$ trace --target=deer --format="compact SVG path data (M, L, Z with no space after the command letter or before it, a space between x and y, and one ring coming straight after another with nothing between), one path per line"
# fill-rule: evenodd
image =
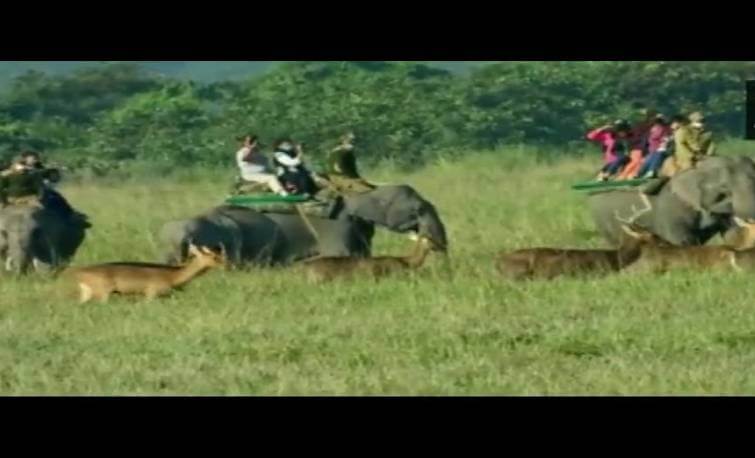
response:
M358 275L365 275L377 280L388 275L403 271L416 270L423 266L429 254L434 248L433 242L426 237L418 237L413 252L406 256L393 257L387 256L366 258L348 257L318 257L302 261L300 265L305 272L310 283L316 283L328 281L338 278L352 278Z
M755 224L746 222L738 217L734 217L733 220L737 227L736 230L727 233L724 237L724 245L728 246L738 251L745 251L755 248Z
M639 258L641 242L627 238L618 249L571 249L549 248L535 248L523 249L512 252L499 254L495 262L498 272L504 276L514 280L535 279L542 279L551 280L557 277L593 273L617 272L629 266Z
M659 243L659 237L644 229L634 226L623 225L622 229L631 237L640 243L640 254L637 260L624 270L631 273L642 272L664 273L674 268L688 268L695 269L720 268L731 269L737 272L743 271L737 260L739 251L730 246L725 245L713 246L676 246L666 243Z
M649 272L662 273L674 268L691 268L695 269L719 267L740 271L736 258L737 251L743 250L752 245L755 240L755 225L749 225L737 218L733 218L739 228L726 244L718 246L675 246L654 233L636 224L637 220L643 215L652 210L652 206L646 195L640 194L645 206L642 210L632 207L633 213L628 219L621 218L617 211L614 216L621 224L622 231L632 240L636 250L637 257L633 263L621 269L627 272Z
M501 253L495 258L495 267L500 274L513 280L536 279L542 279L551 280L557 277L593 273L617 272L632 264L639 258L641 251L641 246L648 241L628 237L624 237L618 249L575 249L549 248L539 247ZM634 213L628 220L632 224L643 215L652 210L651 202L644 196L645 207L639 209L632 207ZM654 243L661 244L666 243L659 238L655 238Z
M205 247L197 247L191 243L189 247L190 260L182 266L129 262L112 263L69 269L65 274L78 286L80 293L80 303L84 304L94 299L103 302L107 302L112 294L133 295L143 295L149 300L165 295L174 290L182 287L211 269L227 265L225 253L219 254Z

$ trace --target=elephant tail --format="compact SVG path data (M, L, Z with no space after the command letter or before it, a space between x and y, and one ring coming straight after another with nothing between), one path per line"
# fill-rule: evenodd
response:
M319 246L320 243L320 239L319 235L309 219L304 211L300 205L295 205L296 210L299 216L313 237L315 241Z

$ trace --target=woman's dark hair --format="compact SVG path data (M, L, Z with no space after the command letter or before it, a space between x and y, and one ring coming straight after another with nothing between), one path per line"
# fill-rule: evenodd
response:
M250 138L252 144L258 141L258 136L253 134L246 134L237 138L237 141L242 142L246 140L246 138Z

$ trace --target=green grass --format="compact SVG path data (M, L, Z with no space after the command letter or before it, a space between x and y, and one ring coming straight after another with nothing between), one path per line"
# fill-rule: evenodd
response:
M316 288L299 281L292 270L209 273L172 297L152 302L119 297L107 304L78 305L60 280L0 278L0 393L11 395L45 394L338 395L362 395L755 394L755 317L750 276L713 272L676 272L662 277L618 275L602 278L566 279L550 282L512 283L496 277L491 260L497 251L537 245L595 247L603 245L590 220L583 196L568 188L592 175L598 157L541 162L520 154L516 160L492 154L476 154L455 162L441 161L408 177L386 167L368 173L377 182L409 182L436 204L448 227L452 248L448 264L435 257L416 275L381 282L340 282ZM131 179L122 182L74 183L63 190L75 206L91 215L95 226L76 260L76 264L120 260L154 260L160 252L155 236L162 222L195 214L221 201L233 176L231 172L192 173L159 181ZM407 239L381 231L376 243L376 253L403 253L409 248Z

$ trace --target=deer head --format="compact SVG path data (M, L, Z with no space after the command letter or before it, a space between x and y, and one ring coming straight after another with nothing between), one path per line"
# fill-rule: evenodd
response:
M190 244L188 250L190 255L204 266L210 267L226 266L226 257L224 253L217 253L205 247L198 247L193 244Z
M622 229L631 239L643 244L654 244L665 245L667 242L655 234L633 223L621 224Z

